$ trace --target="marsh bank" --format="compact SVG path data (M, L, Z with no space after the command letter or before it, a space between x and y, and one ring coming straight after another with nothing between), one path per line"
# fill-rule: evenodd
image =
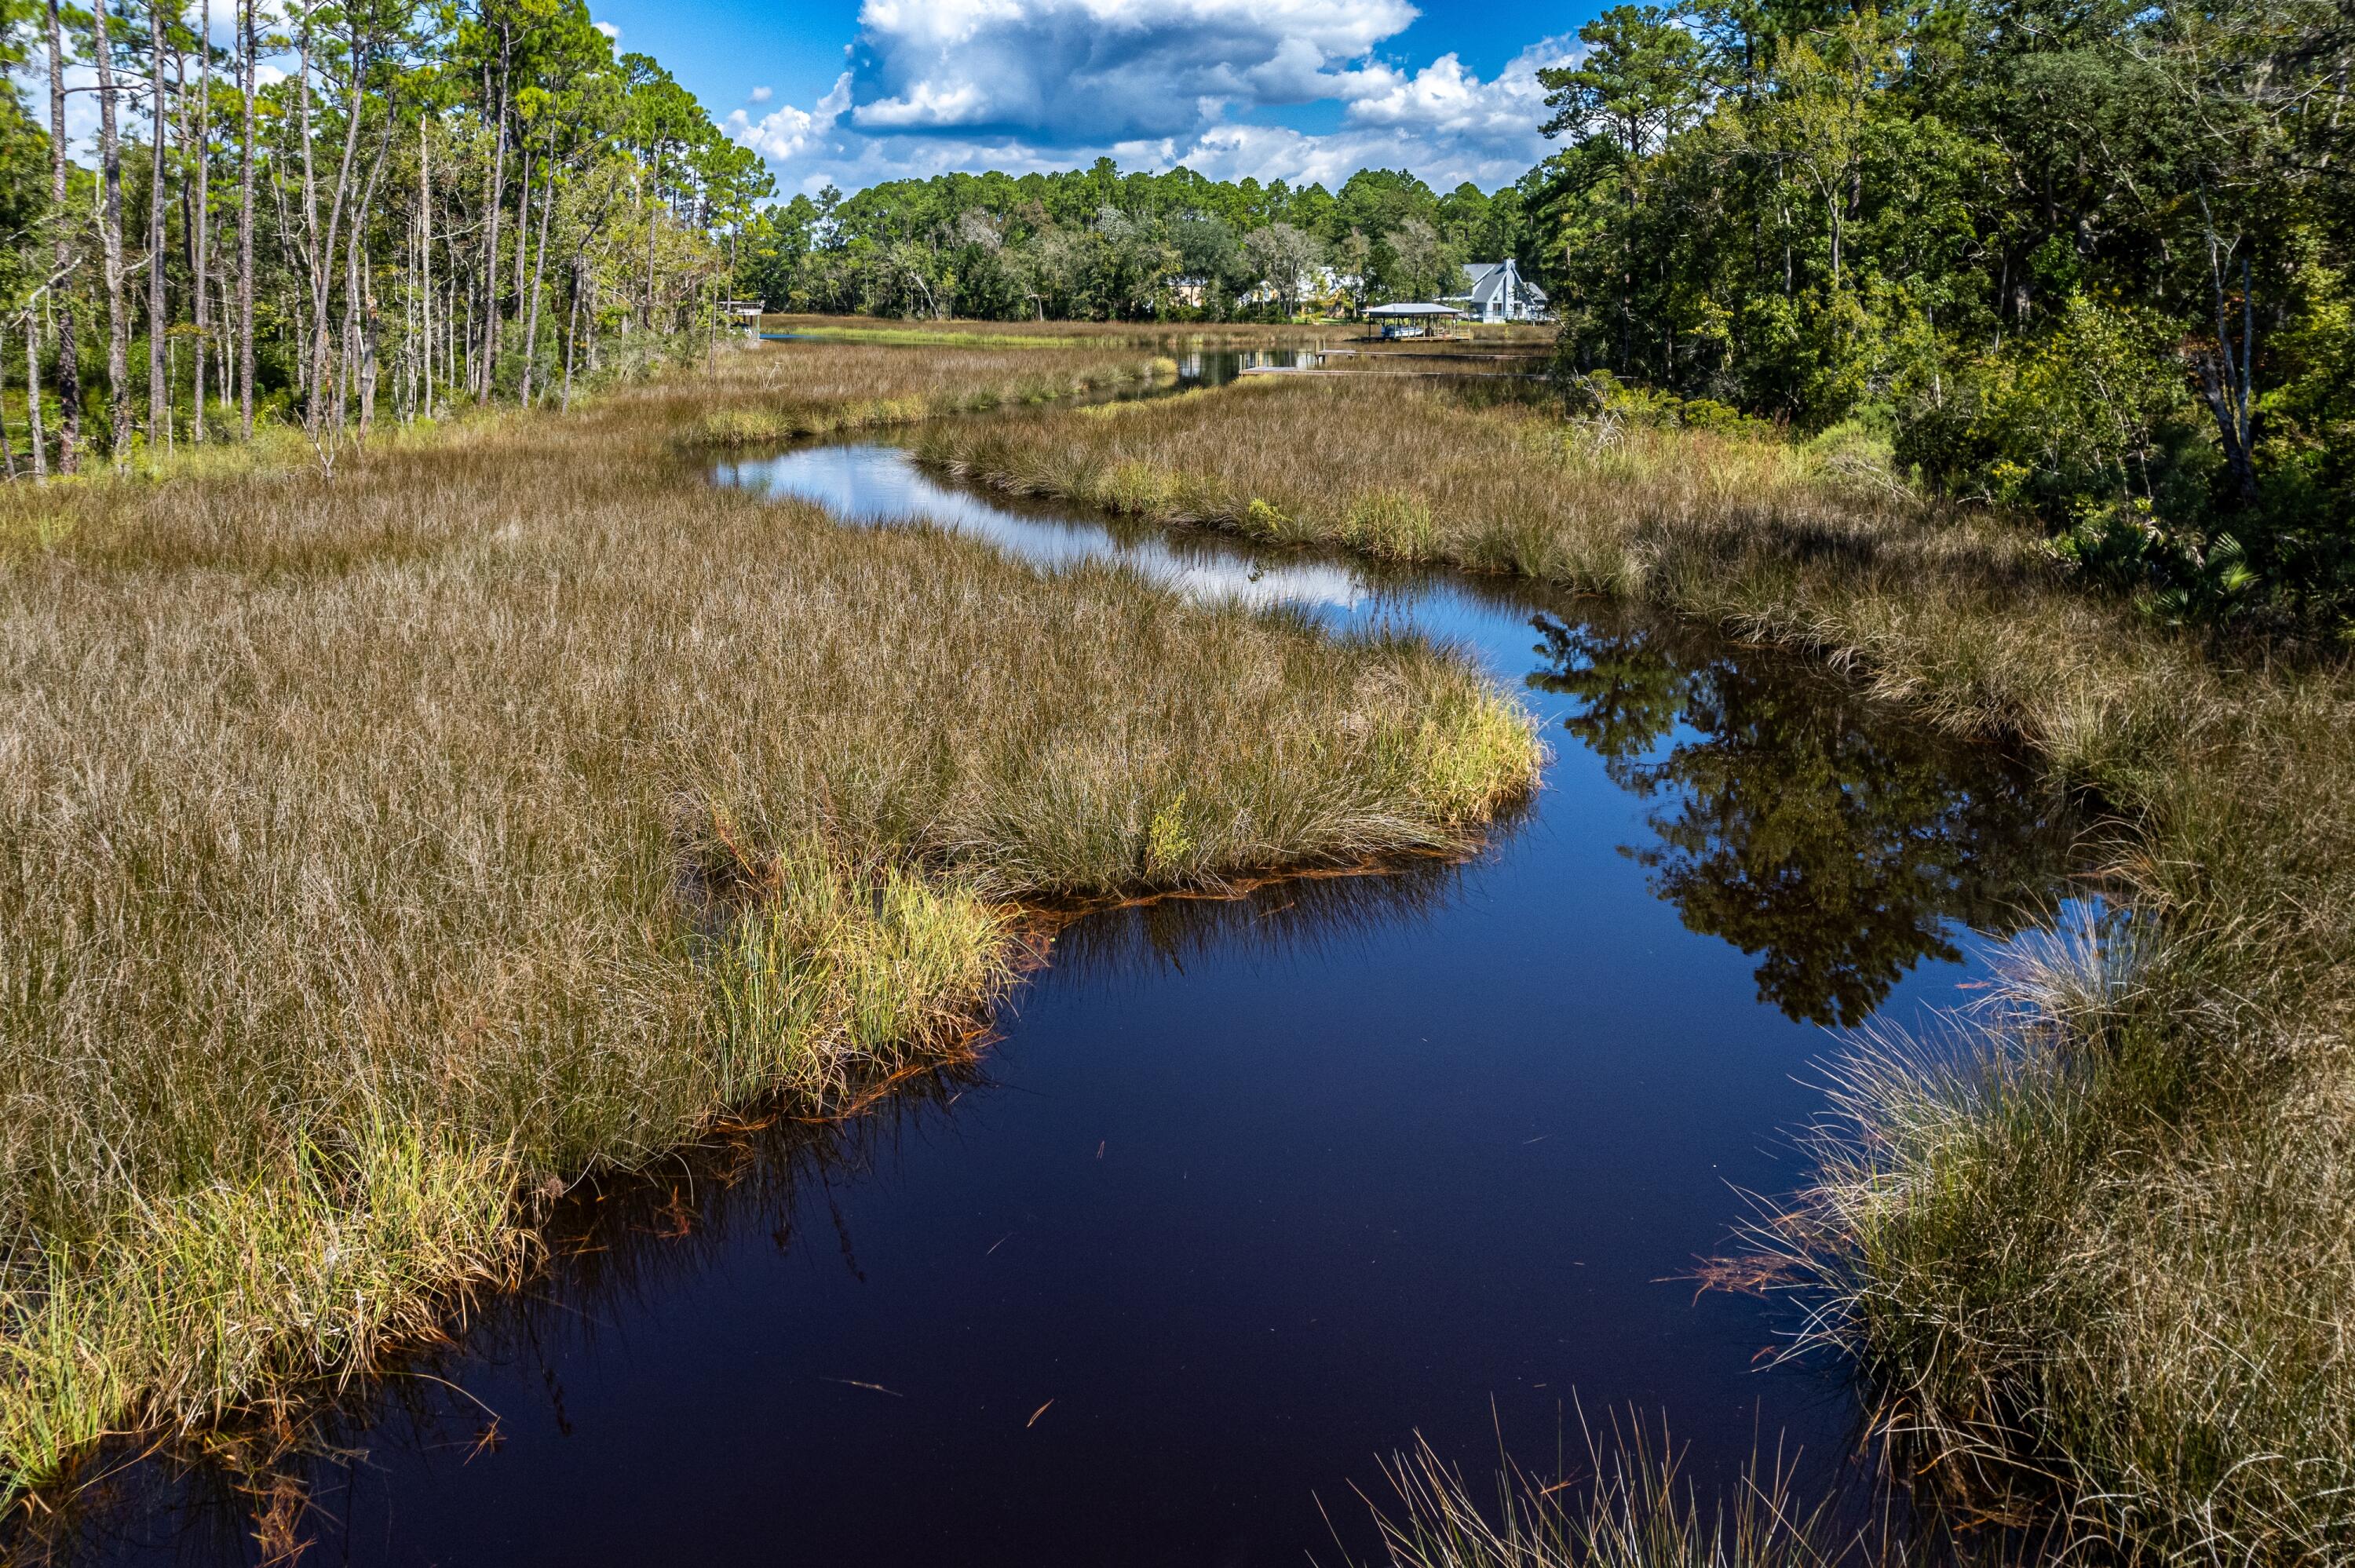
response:
M1696 1261L1722 1248L1750 1194L1788 1191L1804 1172L1787 1135L1821 1108L1811 1074L1837 1026L1966 1001L1999 940L2068 889L2068 826L2023 770L1933 735L1806 662L1541 588L1252 550L1006 503L928 481L893 447L846 444L723 464L717 480L820 502L856 525L928 520L1041 563L1117 557L1191 594L1283 604L1336 629L1403 623L1465 646L1541 714L1557 751L1541 793L1476 862L1100 912L1063 929L983 1054L843 1128L776 1127L570 1205L551 1277L331 1426L348 1460L308 1459L270 1473L318 1549L353 1561L548 1563L687 1556L858 1562L1285 1562L1366 1539L1358 1488L1417 1431L1471 1469L1509 1450L1544 1467L1581 1404L1655 1412L1690 1442L1701 1484L1731 1479L1756 1442L1803 1446L1814 1479L1849 1463L1857 1410L1838 1371L1761 1368L1785 1323L1753 1300L1694 1292ZM151 1465L101 1489L79 1536L94 1561L184 1561L247 1552L257 1478Z

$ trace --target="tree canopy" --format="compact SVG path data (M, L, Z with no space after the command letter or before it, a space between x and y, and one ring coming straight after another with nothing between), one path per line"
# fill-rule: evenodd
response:
M614 52L581 0L484 0L452 7L405 0L303 0L265 18L252 0L130 0L78 10L51 1L0 16L0 44L19 65L0 108L0 331L26 387L17 430L0 418L0 461L11 474L75 471L94 452L125 461L138 450L251 432L257 418L298 423L330 464L338 441L383 416L425 418L455 403L568 396L576 372L634 366L712 319L739 236L773 185L758 157L729 140L656 61ZM95 158L75 158L64 140L67 77L90 67L100 110ZM18 99L47 76L46 126Z
M1165 173L1123 172L1108 158L1086 169L1023 175L959 173L877 185L847 197L831 189L770 207L756 226L745 278L774 309L910 315L956 314L984 318L1175 319L1289 313L1307 303L1350 304L1426 295L1450 281L1463 262L1518 257L1533 265L1521 186L1488 195L1468 182L1443 196L1406 171L1360 170L1333 194L1319 185L1213 181L1182 166Z
M1814 431L1857 423L1931 486L2019 508L2045 520L2063 556L2176 619L2269 619L2286 626L2339 624L2355 602L2355 348L2350 348L2349 81L2355 14L2327 0L2237 0L2149 5L2116 0L1925 0L1886 7L1814 0L1717 0L1686 9L1620 5L1582 28L1582 60L1542 74L1561 149L1545 163L1530 208L1562 326L1562 367L1573 379L1598 371Z

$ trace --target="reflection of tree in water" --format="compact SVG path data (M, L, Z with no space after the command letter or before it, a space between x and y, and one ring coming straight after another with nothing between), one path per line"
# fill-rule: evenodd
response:
M1526 677L1531 686L1582 701L1563 725L1601 757L1615 783L1662 806L1648 818L1659 842L1634 853L1690 929L1723 938L1763 959L1756 972L1761 995L1796 1020L1850 1025L1866 1018L1916 961L1960 957L1948 934L1955 922L2006 935L2061 878L2069 834L2046 820L2058 805L1996 756L1903 722L1834 674L1775 656L1729 658L1723 645L1698 638L1686 644L1658 629L1566 623L1545 615L1534 620L1546 667ZM1682 723L1691 734L1660 750Z

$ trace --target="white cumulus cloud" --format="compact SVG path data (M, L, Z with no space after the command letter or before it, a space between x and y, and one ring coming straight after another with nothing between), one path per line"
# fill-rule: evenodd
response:
M879 129L1001 129L1050 141L1097 142L1181 132L1200 124L1200 101L1252 104L1295 102L1320 95L1316 84L1325 68L1358 58L1412 21L1417 12L1403 0L865 0L852 57L856 82L853 123Z
M755 150L774 164L789 165L824 146L849 102L850 75L845 71L826 96L808 111L790 104L783 105L755 122L742 108L732 111L723 123L734 140Z
M1334 94L1347 103L1345 120L1350 126L1392 128L1431 138L1494 150L1531 147L1539 139L1536 128L1546 118L1545 90L1536 76L1539 69L1577 58L1581 48L1571 37L1557 36L1525 48L1491 79L1485 82L1466 69L1452 51L1412 74L1379 61L1345 75Z
M1376 54L1419 15L1408 0L864 0L844 72L826 97L807 109L783 104L757 120L741 109L728 119L731 133L775 164L786 187L812 189L830 179L848 188L883 179L990 166L1013 171L1068 167L1107 154L1132 167L1190 166L1215 177L1337 181L1368 164L1409 167L1443 187L1468 178L1488 185L1511 179L1544 153L1542 92L1534 72L1573 53L1563 38L1534 43L1486 81L1451 52L1415 69ZM1317 102L1341 105L1339 128L1317 134L1265 122L1267 111Z

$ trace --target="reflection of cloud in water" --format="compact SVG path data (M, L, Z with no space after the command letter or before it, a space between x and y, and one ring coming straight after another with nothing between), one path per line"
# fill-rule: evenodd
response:
M1153 534L1124 535L1103 524L1027 514L1000 501L937 483L916 468L905 451L881 444L808 447L771 458L724 463L714 473L719 482L818 503L846 520L870 525L921 522L987 542L1012 556L1051 570L1087 562L1117 563L1196 599L1353 609L1376 590L1346 566L1314 561L1269 563L1215 550L1181 548Z

